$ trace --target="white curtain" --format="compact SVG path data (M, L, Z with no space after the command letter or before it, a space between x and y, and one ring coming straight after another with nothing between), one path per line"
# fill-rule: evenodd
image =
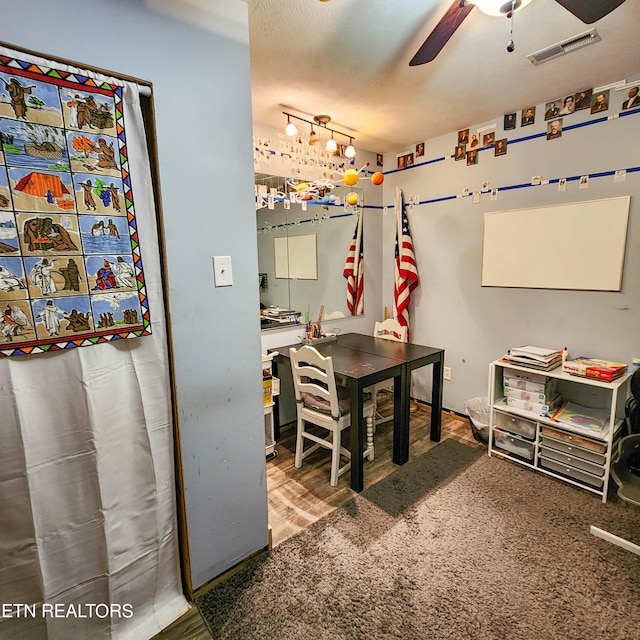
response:
M14 640L143 639L151 637L189 608L181 589L177 538L173 451L166 331L154 202L137 85L114 80L124 86L124 112L132 188L152 325L152 335L52 353L0 359L0 613L0 637ZM0 48L2 54L65 70L75 69ZM83 75L97 76L81 69Z

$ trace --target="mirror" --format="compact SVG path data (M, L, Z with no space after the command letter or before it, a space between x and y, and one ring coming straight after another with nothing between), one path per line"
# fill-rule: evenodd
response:
M287 202L282 195L290 191L282 177L256 174L256 185L267 185L267 194L274 188L279 195L272 198L272 209L268 203L271 199L257 196L256 205L260 301L262 329L270 329L298 323L316 322L323 306L322 321L351 316L347 303L347 281L343 275L344 266L363 206L363 190L340 185L323 194L321 199L298 202ZM346 203L347 196L354 192L359 199L356 205ZM328 202L328 195L335 196L335 202Z

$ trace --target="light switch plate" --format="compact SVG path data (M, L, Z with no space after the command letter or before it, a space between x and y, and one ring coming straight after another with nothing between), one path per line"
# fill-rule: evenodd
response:
M233 285L231 256L213 256L214 277L215 287L229 286Z

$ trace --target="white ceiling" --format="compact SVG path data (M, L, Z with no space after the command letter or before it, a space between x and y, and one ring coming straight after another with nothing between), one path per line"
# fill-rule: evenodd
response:
M355 146L380 153L411 147L416 142L493 119L503 114L617 80L640 77L640 0L629 0L598 22L587 26L553 0L535 0L514 15L515 53L505 50L510 37L510 21L505 17L489 17L475 7L433 62L411 68L408 63L453 0L247 0L249 14L253 113L254 122L284 129L284 110L311 120L314 114L329 114L336 129L355 136ZM603 40L535 67L525 56L587 31L594 26Z

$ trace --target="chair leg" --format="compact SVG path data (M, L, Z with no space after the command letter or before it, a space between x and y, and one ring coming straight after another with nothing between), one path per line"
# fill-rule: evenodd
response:
M303 455L304 440L303 436L304 422L302 418L298 417L297 424L296 446L295 453L295 467L299 469L302 465Z
M331 464L330 485L336 487L338 482L340 464L341 446L341 436L340 431L337 431L332 434Z
M366 428L367 448L365 452L365 456L367 456L370 462L374 460L374 441L373 437L374 427L374 422L373 415L366 416Z

